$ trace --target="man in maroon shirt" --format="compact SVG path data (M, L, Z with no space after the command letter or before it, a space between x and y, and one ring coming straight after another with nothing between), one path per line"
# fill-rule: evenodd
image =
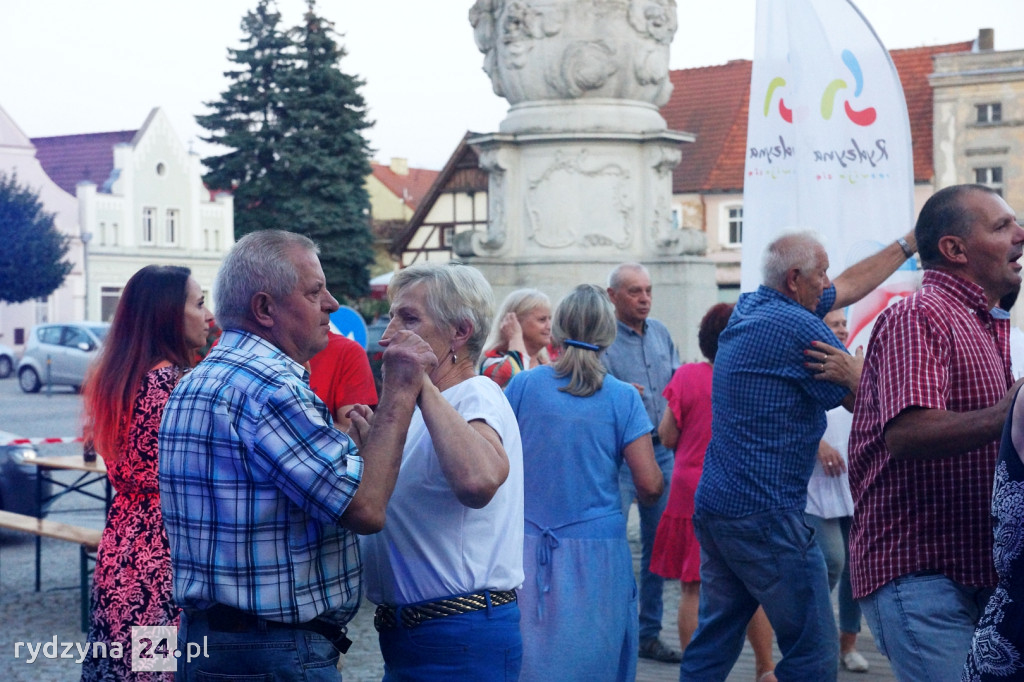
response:
M958 185L938 191L923 207L914 230L925 275L919 291L880 314L868 345L851 434L849 474L855 509L850 541L851 583L881 651L887 655L899 680L959 681L975 626L997 581L992 559L992 525L989 509L999 437L1015 388L1010 370L1009 320L994 319L990 312L1002 296L1019 286L1024 232L1001 195L982 185Z

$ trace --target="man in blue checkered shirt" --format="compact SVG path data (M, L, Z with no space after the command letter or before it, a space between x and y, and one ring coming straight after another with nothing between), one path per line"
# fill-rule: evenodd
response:
M205 360L178 383L167 404L160 432L160 489L163 515L170 542L175 601L183 608L179 633L180 651L203 650L198 660L179 659L178 680L195 680L199 674L272 676L276 679L308 679L303 671L318 670L316 679L342 679L336 668L339 652L347 648L345 626L359 606L361 569L355 533L374 533L383 527L386 507L396 481L406 435L425 372L438 362L430 347L414 333L400 332L387 344L383 392L371 427L368 408L360 405L351 412L353 438L334 428L328 407L309 389L307 361L328 344L329 314L340 307L328 291L313 241L296 234L268 229L248 234L235 244L218 273L214 294L222 336Z
M702 549L700 622L682 661L680 680L725 680L741 650L745 627L761 603L776 633L782 657L777 666L778 679L836 679L838 650L824 558L804 520L807 485L826 424L825 411L841 404L851 408L856 387L852 380L835 384L823 363L806 363L813 340L829 344L829 350L817 354L840 361L849 355L822 319L831 309L846 307L869 293L913 254L914 234L910 234L841 273L831 285L827 276L828 256L822 244L810 233L786 234L768 245L763 262L763 283L756 291L741 295L727 326L720 337L712 385L712 434L695 500L694 527Z

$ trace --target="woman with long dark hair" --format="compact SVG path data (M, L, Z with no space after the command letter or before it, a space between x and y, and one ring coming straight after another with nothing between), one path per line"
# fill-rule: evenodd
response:
M84 435L106 462L109 480L117 492L109 511L95 566L88 640L90 655L83 663L82 680L172 680L174 674L132 670L132 626L177 626L179 612L173 603L168 541L161 514L157 476L157 437L164 406L176 382L193 364L197 350L204 345L213 316L206 307L203 292L186 267L149 265L138 271L125 285L104 345L87 378L84 389ZM105 643L108 655L92 657L93 642ZM121 656L110 655L119 648Z

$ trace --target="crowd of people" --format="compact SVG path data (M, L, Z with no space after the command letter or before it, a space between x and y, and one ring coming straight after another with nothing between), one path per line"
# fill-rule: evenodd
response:
M389 286L390 323L381 340L384 371L378 395L364 352L328 329L338 302L331 296L313 241L293 233L267 229L241 237L221 264L214 288L220 339L196 365L213 321L198 284L183 267L147 266L130 279L122 294L107 343L85 386L85 433L104 459L116 491L97 559L89 640L123 646L124 660L91 658L83 666L83 680L172 680L171 673L131 669L131 626L177 626L179 649L201 644L200 658L178 661L177 680L238 679L339 680L338 661L350 644L346 630L364 592L372 603L386 680L634 680L639 656L679 666L680 680L726 680L747 637L755 653L757 682L836 679L839 667L865 673L869 663L855 648L862 617L899 680L1017 680L1024 672L1024 534L1024 415L1011 367L1009 308L1019 288L1024 232L1001 196L980 185L961 185L940 190L924 205L914 230L830 280L826 249L812 233L783 234L765 249L760 288L707 311L695 332L704 361L682 364L666 326L650 317L653 287L645 266L626 262L610 270L606 288L582 283L555 304L537 288L513 291L496 311L492 289L478 269L458 263L413 265L396 273ZM925 274L919 290L880 314L866 349L848 352L844 310L877 287L917 251ZM664 580L680 580L679 649L661 640ZM641 561L636 577L626 532L627 515L638 503ZM838 589L838 630L831 594Z

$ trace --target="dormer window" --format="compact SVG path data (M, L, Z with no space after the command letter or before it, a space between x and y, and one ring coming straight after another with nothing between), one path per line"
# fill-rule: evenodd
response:
M977 115L977 123L996 123L1002 121L1001 103L988 103L976 105Z

